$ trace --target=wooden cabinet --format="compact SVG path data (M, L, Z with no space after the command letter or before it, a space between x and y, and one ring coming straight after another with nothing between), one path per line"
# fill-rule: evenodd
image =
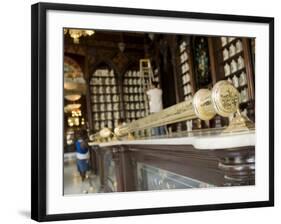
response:
M118 85L116 75L113 70L105 69L97 69L92 76L90 82L91 106L92 110L92 114L93 126L94 132L99 131L101 128L106 127L113 129L117 124L117 122L120 117L121 112L120 99L121 95L120 94Z
M93 74L90 80L90 105L92 113L93 128L93 132L97 132L103 128L107 127L113 130L117 126L119 121L128 122L147 116L149 113L149 109L148 102L144 86L148 81L149 77L141 77L140 72L136 70L129 70L121 77L115 74L114 70L104 68L102 69L97 69Z
M192 56L190 52L190 45L187 40L184 40L180 42L179 49L179 62L181 82L181 87L183 92L183 96L184 100L192 99L195 89L194 78L193 71Z
M151 59L153 65L153 80L159 81L163 89L163 104L165 108L179 102L191 99L197 90L201 88L206 88L211 89L214 84L221 80L226 80L232 83L240 91L240 106L241 112L248 116L252 121L255 121L255 74L254 69L255 61L255 39L242 37L219 37L188 35L178 35L176 36L158 37L157 41L154 41L147 57ZM143 80L140 74L137 62L134 66L129 67L122 72L116 72L114 67L109 67L96 68L90 79L90 106L91 122L93 129L93 133L106 126L112 129L117 125L117 121L121 119L125 122L130 122L148 115L148 104L143 83L149 80ZM190 130L226 126L229 122L228 118L224 118L217 116L209 122L202 121L198 119L191 121L173 125L173 131ZM141 55L134 59L139 62L142 57Z
M237 88L240 93L240 110L254 121L255 120L254 109L255 90L254 81L254 44L255 40L254 38L234 37L220 37L216 38L212 38L214 45L216 49L214 56L217 61L217 80L226 80L233 84Z
M193 94L200 88L206 88L211 89L214 84L221 80L226 80L232 83L237 88L240 93L240 109L243 114L248 116L253 121L255 121L255 99L254 74L255 42L255 38L235 37L215 37L193 36L183 36L177 40L178 49L176 49L177 53L177 79L180 87L177 91L181 101L191 99ZM228 125L229 119L217 116L209 122L198 121L198 119L188 122L185 128L188 130L207 127L219 127Z
M115 191L121 192L130 191L159 190L166 189L180 189L208 187L233 186L255 185L255 147L251 145L247 146L212 149L197 149L190 144L173 144L174 142L167 144L134 144L133 141L129 144L115 144L104 146L95 146L95 150L98 157L99 165L99 172L101 181L102 191L108 192ZM188 142L188 137L185 141Z
M125 73L123 80L123 84L122 88L123 90L124 108L126 120L126 122L130 122L137 119L144 117L148 115L149 108L146 94L144 90L144 86L146 82L148 82L149 77L141 77L140 72L136 70L130 70Z

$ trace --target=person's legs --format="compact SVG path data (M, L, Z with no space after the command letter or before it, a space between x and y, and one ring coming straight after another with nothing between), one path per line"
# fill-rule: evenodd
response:
M165 135L165 130L164 126L160 126L159 129L159 134L161 135Z
M86 172L89 168L89 165L87 160L81 160L77 159L77 167L81 177L82 181L84 181L86 176Z
M80 164L80 160L78 158L76 161L77 169L81 177L81 171Z
M81 178L82 182L84 181L86 176L86 172L82 172L81 174Z
M155 127L155 135L158 136L160 135L160 128L159 127Z
M165 135L166 134L165 127L163 126L159 126L161 127L156 127L152 128L152 136L158 136Z

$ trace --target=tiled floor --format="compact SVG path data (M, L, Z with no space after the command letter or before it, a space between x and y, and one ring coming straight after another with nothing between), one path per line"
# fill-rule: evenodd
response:
M79 172L77 171L76 162L75 160L64 161L64 195L83 194L97 193L100 192L100 184L99 177L95 175L90 172L87 173L87 178L82 182Z

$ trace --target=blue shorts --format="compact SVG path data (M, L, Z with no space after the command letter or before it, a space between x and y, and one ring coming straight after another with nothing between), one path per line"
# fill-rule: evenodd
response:
M80 173L83 173L89 170L89 164L88 160L84 159L83 160L77 159L77 168Z

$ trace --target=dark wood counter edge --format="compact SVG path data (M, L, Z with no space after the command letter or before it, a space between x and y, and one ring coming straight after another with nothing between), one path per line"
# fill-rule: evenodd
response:
M254 145L250 145L237 147L221 148L213 149L198 149L193 146L194 145L188 144L116 144L99 147L101 146L98 144L94 144L89 147L93 147L96 146L102 149L113 148L122 147L120 148L128 147L128 146L133 150L141 149L142 150L148 149L152 150L151 149L163 151L186 151L188 146L198 151L213 151L224 150L233 151L233 150L237 151L237 149L241 149L242 150L246 148L247 147L255 147Z
M120 185L117 191L133 191L136 189L132 180L136 174L132 174L133 171L136 172L136 164L141 163L153 166L194 179L217 186L255 185L255 146L249 146L234 148L211 150L197 150L191 145L125 145L114 145L100 148L98 147L95 148L97 154L101 156L105 153L112 153L113 158L117 165L117 175L121 175L120 180ZM103 158L101 157L98 161L101 174L105 176L104 169L107 168L102 166ZM100 181L104 184L106 177L102 176ZM126 182L122 176L123 176L131 176Z

